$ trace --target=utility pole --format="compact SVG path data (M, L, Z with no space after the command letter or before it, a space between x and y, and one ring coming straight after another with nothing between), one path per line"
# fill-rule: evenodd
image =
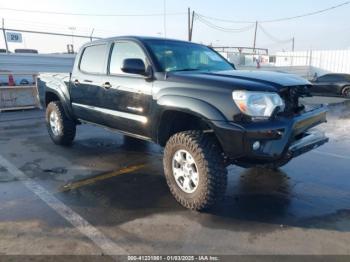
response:
M255 53L256 44L257 36L258 21L256 21L255 26L254 40L253 45L253 52Z
M90 42L94 41L93 40L93 38L92 37L95 29L93 28L91 33L90 36Z
M191 41L191 10L188 6L188 41Z
M292 40L292 50L294 53L295 49L295 37L293 37Z
M7 55L9 52L7 40L6 35L5 29L5 25L4 18L2 18L2 29L5 43L6 49L6 51Z
M190 28L189 41L192 41L193 32L194 20L195 16L195 12L193 10L192 15L192 16Z

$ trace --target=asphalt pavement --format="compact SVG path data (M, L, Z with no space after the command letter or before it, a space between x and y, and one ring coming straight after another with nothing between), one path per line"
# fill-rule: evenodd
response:
M90 125L78 126L76 139L72 147L60 147L53 144L47 134L43 111L35 110L0 113L0 254L53 255L148 254L213 254L217 255L234 254L279 254L350 255L350 101L334 98L315 98L305 100L307 104L329 104L329 122L320 127L330 138L330 142L314 151L298 157L279 170L245 169L234 166L229 166L229 184L225 199L212 210L203 214L187 210L180 206L170 194L163 175L162 162L162 148L153 144L128 138L114 132Z

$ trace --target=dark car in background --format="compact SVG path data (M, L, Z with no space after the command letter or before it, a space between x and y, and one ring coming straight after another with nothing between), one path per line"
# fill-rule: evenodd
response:
M30 54L38 54L38 50L34 49L15 49L15 53L19 53Z
M350 74L326 74L316 78L312 81L311 81L313 85L311 89L311 93L318 94L334 96L341 96L345 97L350 98Z

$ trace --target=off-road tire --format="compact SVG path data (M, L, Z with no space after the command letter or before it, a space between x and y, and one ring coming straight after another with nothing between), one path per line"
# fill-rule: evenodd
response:
M201 211L209 208L223 198L225 194L227 185L227 170L225 166L224 159L221 148L213 134L208 133L204 133L200 131L187 131L173 135L167 142L164 152L163 163L166 180L171 192L177 201L183 206L189 209L197 211ZM192 155L198 168L199 180L198 186L193 193L186 193L179 187L175 180L172 167L173 155L179 150L186 150Z
M49 103L46 109L46 123L48 132L53 142L58 145L68 146L71 145L75 137L76 133L76 126L75 122L71 120L67 117L60 101L54 101ZM50 123L50 116L53 111L56 112L60 126L58 135L55 135L52 130Z

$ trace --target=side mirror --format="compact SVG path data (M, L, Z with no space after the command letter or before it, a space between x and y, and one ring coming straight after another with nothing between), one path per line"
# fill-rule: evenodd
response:
M146 68L144 63L142 59L132 58L130 59L125 59L121 68L122 71L126 73L142 75L146 75Z

